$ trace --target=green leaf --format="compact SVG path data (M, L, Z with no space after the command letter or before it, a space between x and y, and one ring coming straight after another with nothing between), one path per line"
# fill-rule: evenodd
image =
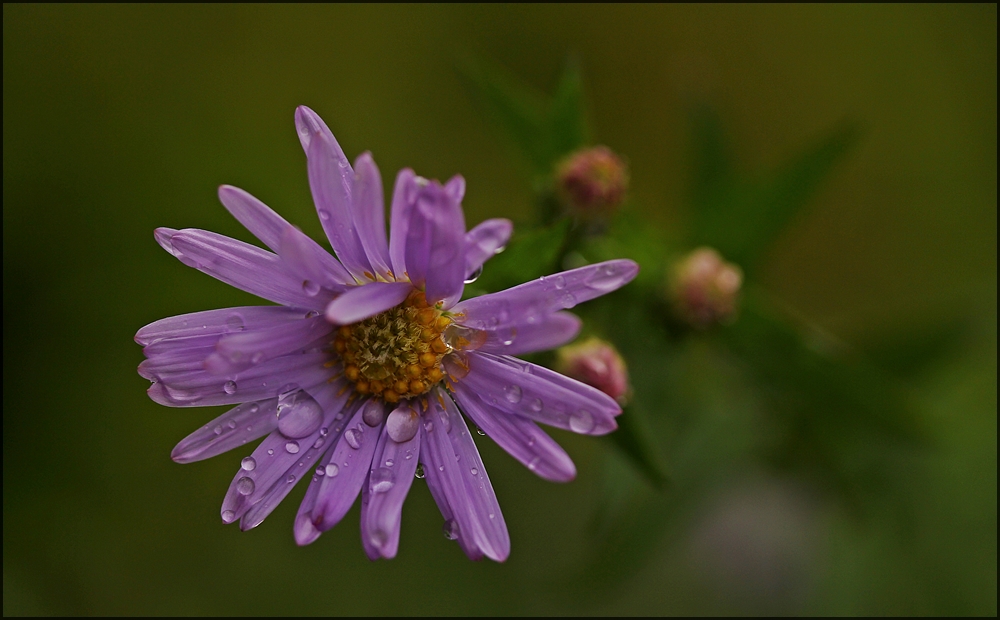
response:
M588 137L581 74L577 63L571 59L566 66L553 96L544 95L531 88L502 68L481 61L469 60L459 66L459 72L474 95L481 103L491 121L505 134L511 138L520 153L529 164L533 174L542 178L550 175L556 162L565 155L583 146Z
M793 219L809 202L836 166L857 142L861 134L859 127L852 123L843 123L776 171L755 179L735 178L730 170L728 153L719 124L710 113L702 111L694 124L699 142L694 151L699 161L695 168L691 194L694 211L692 219L692 240L694 244L714 247L727 259L752 272L765 252Z
M611 441L631 462L652 486L658 489L664 489L668 483L668 478L653 455L654 451L646 437L652 436L640 407L631 404L617 419L618 429L608 436Z

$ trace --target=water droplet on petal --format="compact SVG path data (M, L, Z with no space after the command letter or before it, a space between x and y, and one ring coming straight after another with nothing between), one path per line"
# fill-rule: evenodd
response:
M317 467L315 471L316 476L321 477L325 475L325 469L322 467Z
M385 414L385 409L382 403L374 399L371 399L365 405L365 409L362 415L363 422L371 427L376 427L381 424Z
M269 456L273 456L274 455L274 451L273 449L269 449L268 448L267 453Z
M391 469L381 467L371 472L370 477L370 488L373 493L381 493L389 491L394 486L395 480L395 475Z
M471 284L475 282L481 275L483 271L483 265L479 265L472 273L468 275L464 281L465 284Z
M232 523L235 519L235 513L231 510L224 510L221 515L223 522L227 524Z
M230 380L225 383L223 387L226 394L230 394L230 395L234 394L237 390L237 385L235 381Z
M223 430L221 425L217 425L213 430L214 434L217 435L221 435L222 431Z
M249 409L249 413L253 414L258 412L259 411L259 407L257 403L254 403L250 405Z
M307 295L311 297L315 296L319 293L321 288L319 284L310 280L304 280L302 283L303 292Z
M390 413L386 421L386 431L390 439L398 443L409 441L415 436L419 427L420 417L411 407L404 406L396 409Z
M533 472L536 471L540 462L540 457L534 457L527 465L528 469Z
M414 477L418 479L423 479L426 475L422 464L418 462L415 472Z
M578 433L589 433L595 427L595 423L592 414L585 410L581 410L569 416L569 425L571 430Z
M504 388L505 396L508 402L515 404L521 401L522 397L522 390L519 386L513 385Z
M322 422L323 413L319 404L310 396L304 392L296 390L292 396L286 396L287 392L280 397L277 413L278 421L278 430L285 436L291 438L304 438L317 430ZM282 396L286 401L282 404Z
M235 429L236 427L236 422L234 419L230 419L228 423L229 428L231 429Z
M482 429L477 426L476 429L477 434L481 436L486 436L486 434Z
M385 462L386 467L391 467L394 465L394 461L391 459L387 459Z
M264 360L265 356L264 352L257 352L252 355L251 359L251 363L255 365L260 363Z
M543 408L543 404L540 399L534 398L530 405L530 409L535 412L541 412Z
M388 539L388 535L381 529L377 529L371 533L370 538L371 543L376 547L382 547L386 543Z
M286 483L291 484L295 482L296 478L294 475L288 475L286 479Z
M552 279L554 285L557 290L561 290L561 289L565 288L566 284L565 278L561 275L555 275Z
M296 454L300 451L300 447L297 441L288 441L285 445L285 449L288 453L292 454Z
M459 536L459 527L457 523L454 519L449 519L444 522L442 529L445 538L449 540L456 540Z
M344 433L344 437L349 446L353 449L359 449L362 444L362 433L356 429L351 428Z
M328 463L325 468L325 472L328 477L334 477L338 475L339 469L337 465L333 463Z
M237 481L236 488L239 494L244 496L249 495L254 491L255 487L255 483L251 478L247 477L242 477Z
M226 318L226 328L230 331L243 331L245 328L244 320L241 314L237 313L233 313Z
M478 476L479 473L477 468L473 467L470 469L470 473L474 476Z
M318 213L319 218L323 221L327 221L329 220L331 216L328 210L324 209L320 209L319 208Z
M620 271L617 266L610 264L604 264L596 267L587 278L583 284L594 290L605 292L609 292L615 290L621 286L622 280Z
M256 466L256 460L251 456L247 456L242 460L241 465L242 469L249 472L254 470Z

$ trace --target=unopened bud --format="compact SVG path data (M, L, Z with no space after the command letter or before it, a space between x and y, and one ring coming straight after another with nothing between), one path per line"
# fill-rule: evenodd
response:
M742 271L739 266L724 261L720 254L712 248L702 247L693 251L674 265L670 279L670 295L674 310L678 318L696 328L706 328L718 323L725 323L735 318L743 276Z
M557 352L556 370L565 375L597 388L623 405L629 391L627 368L624 361L613 345L595 336L579 344L561 347Z
M558 196L566 208L580 216L587 217L613 213L624 201L629 181L627 168L622 159L604 145L575 151L557 164L555 172Z

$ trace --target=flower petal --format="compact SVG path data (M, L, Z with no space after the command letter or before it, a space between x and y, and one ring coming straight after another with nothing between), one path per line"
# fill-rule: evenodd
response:
M278 253L286 267L294 274L302 279L301 288L306 295L315 296L321 287L337 292L342 292L349 285L355 285L355 280L339 262L312 239L293 226L289 226L282 233L279 242Z
M408 229L414 198L418 189L416 174L410 169L406 168L399 171L396 178L391 208L390 237L389 244L392 267L396 279L401 280L406 277L407 269L405 258Z
M312 472L305 465L299 466L297 462L307 462L316 460L326 450L325 439L319 426L326 427L332 421L337 411L324 412L324 420L311 435L294 439L287 437L279 430L272 431L242 463L234 478L224 499L221 510L223 521L229 523L241 517L255 504L269 494L276 483L290 487L302 477L305 472ZM320 405L309 395L296 390L295 395L297 408L309 407L319 409ZM284 399L291 392L285 392Z
M331 299L332 295L321 293L314 296L307 295L303 290L301 281L287 269L276 255L251 245L211 232L187 228L174 234L169 239L170 246L199 270L235 287L266 299L285 305L321 310Z
M259 438L273 431L277 426L278 420L275 414L277 403L277 398L267 400L243 403L228 411L185 438L171 451L171 458L178 463L188 463L210 458Z
M351 274L360 281L366 277L365 273L373 272L356 231L352 207L352 193L354 173L332 135L320 119L323 129L312 128L313 134L308 138L307 157L309 183L320 220L330 242L339 259Z
M460 204L464 197L466 189L466 181L462 175L455 175L445 184L444 188L447 194L451 197L453 201Z
M333 373L323 365L329 360L329 354L324 352L305 354L293 354L261 363L229 378L212 375L202 369L171 373L161 372L154 377L156 381L147 391L151 399L166 406L182 407L220 405L262 400L275 397L284 386L294 383L304 388L308 388L328 380Z
M413 289L409 282L372 282L367 284L351 288L330 303L326 309L326 319L330 322L337 325L346 325L358 322L394 307L402 303Z
M503 291L466 300L458 304L453 311L459 315L458 323L477 329L496 329L518 323L538 323L544 316L614 291L633 279L638 271L638 266L633 260L619 259L591 265L541 278Z
M257 238L273 251L277 253L282 232L291 225L283 218L258 199L242 189L227 185L221 185L218 190L218 197L227 210Z
M307 316L307 312L302 309L280 306L246 306L204 311L174 316L156 321L145 326L136 333L135 340L139 345L149 345L160 340L182 338L199 335L224 334L265 327L289 321L298 320Z
M621 407L610 397L597 389L543 367L514 358L475 351L468 354L469 373L457 383L464 382L466 388L481 396L482 401L506 412L518 414L542 423L582 434L601 435L612 431L618 426L613 418L621 413Z
M429 401L421 443L422 454L427 454L430 467L424 468L428 479L434 478L446 498L458 527L458 537L467 537L489 558L502 563L508 556L510 549L509 535L493 489L471 435L462 416L448 395L440 388Z
M369 472L381 431L381 425L374 428L367 426L362 420L365 401L359 401L353 414L348 423L344 424L342 433L324 465L324 476L315 483L319 485L312 508L308 513L308 517L316 529L322 532L330 529L340 521L354 503ZM306 515L300 507L300 517Z
M576 470L571 458L556 442L532 421L515 414L507 413L485 403L463 383L456 384L455 397L457 402L474 423L503 449L533 472L543 478L555 482L566 482L575 478Z
M513 225L510 220L497 218L483 221L466 234L465 264L466 278L472 277L483 265L487 260L499 252L507 245L513 230Z
M252 366L293 352L304 347L332 331L333 327L322 315L298 321L283 323L269 328L226 335L218 339L213 352L204 359L206 372L216 375L231 375L244 371Z
M568 312L557 312L546 316L534 324L517 324L486 332L487 338L484 344L476 350L502 355L519 355L552 349L563 345L575 338L581 328L582 322L578 317Z
M353 204L355 225L363 248L371 265L379 276L390 279L392 273L386 229L383 189L380 173L370 153L366 151L357 158L355 164L354 199Z
M320 135L324 137L332 147L333 152L339 168L343 171L340 176L345 193L350 198L353 185L353 171L347 158L331 131L319 115L306 106L299 106L295 113L295 121L298 136L303 149L308 156L309 149L313 136Z
M410 280L417 287L424 286L427 301L431 304L450 298L459 299L464 287L465 271L464 259L465 237L464 217L460 205L435 181L424 183L418 193L411 213L407 232L406 265Z
M413 480L419 455L420 434L416 433L410 440L398 443L390 438L384 427L373 457L367 488L362 490L367 499L361 506L361 536L371 559L396 557L399 539L402 507Z

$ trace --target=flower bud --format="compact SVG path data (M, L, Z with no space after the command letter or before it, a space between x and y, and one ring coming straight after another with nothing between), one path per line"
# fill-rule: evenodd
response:
M628 186L628 170L623 160L604 145L575 151L557 164L555 172L558 196L566 208L572 212L583 217L589 217L613 213L623 202Z
M627 368L624 361L613 345L595 336L579 344L561 347L557 352L556 371L599 389L623 405L629 392Z
M703 247L694 250L675 264L670 275L669 294L675 313L679 319L694 327L704 329L715 324L727 322L735 318L743 275L739 266L726 262L716 250L708 247Z

